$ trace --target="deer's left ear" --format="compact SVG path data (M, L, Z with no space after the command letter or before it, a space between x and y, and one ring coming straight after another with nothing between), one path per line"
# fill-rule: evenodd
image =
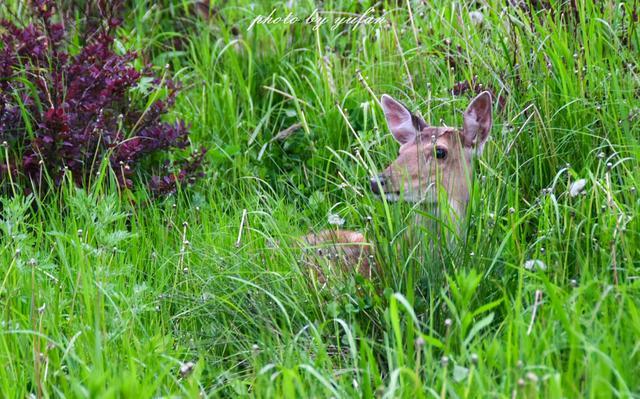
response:
M471 147L476 147L479 154L482 153L483 147L489 136L492 125L492 100L491 95L488 91L484 91L474 98L464 113L463 134L465 145Z

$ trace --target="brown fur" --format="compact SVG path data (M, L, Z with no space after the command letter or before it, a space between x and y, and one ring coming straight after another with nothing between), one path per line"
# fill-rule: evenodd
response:
M303 244L306 250L305 258L305 262L315 270L318 276L318 280L322 283L326 282L326 277L322 266L330 267L336 264L343 272L347 272L355 268L360 274L368 278L371 278L374 265L372 258L373 253L371 244L367 242L363 234L358 232L345 230L326 230L318 233L308 234L302 238Z

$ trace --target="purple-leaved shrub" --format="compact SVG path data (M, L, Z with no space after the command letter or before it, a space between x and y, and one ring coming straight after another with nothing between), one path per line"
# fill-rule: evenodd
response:
M5 187L10 182L21 185L28 192L45 184L59 185L68 171L77 185L85 186L95 179L101 164L106 160L121 187L132 188L140 175L148 178L151 191L156 195L164 195L174 191L178 185L192 183L201 175L205 149L200 149L181 161L169 162L167 154L175 152L177 156L190 146L188 128L183 121L168 123L162 119L174 103L179 87L172 80L155 76L149 66L137 69L133 67L138 55L133 52L116 52L114 44L115 29L121 24L119 19L105 12L102 22L85 36L86 40L71 54L67 28L56 20L56 0L30 0L32 14L31 23L21 26L9 20L0 20L0 140L3 146L0 169L0 180ZM159 97L148 105L153 96ZM106 3L98 1L97 8Z

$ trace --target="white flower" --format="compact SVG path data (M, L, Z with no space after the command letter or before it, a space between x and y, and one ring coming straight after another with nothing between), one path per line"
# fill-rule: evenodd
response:
M194 368L195 367L195 363L191 362L187 362L180 365L180 375L182 378L186 378L190 375Z
M586 179L581 179L574 181L571 185L569 189L569 193L571 197L575 197L579 195L583 192L585 187L587 183Z
M473 11L469 13L469 15L471 22L475 25L479 25L483 23L484 18L483 14L479 11Z
M330 214L328 217L328 223L332 225L341 226L345 223L345 220L338 215L336 214Z
M527 270L533 271L537 269L538 270L546 270L547 266L546 265L543 261L539 260L527 260L524 264L524 268Z

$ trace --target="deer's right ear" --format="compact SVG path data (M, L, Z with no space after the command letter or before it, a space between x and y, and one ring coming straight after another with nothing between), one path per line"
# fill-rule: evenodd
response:
M482 153L483 147L489 136L492 125L492 99L491 95L488 91L484 91L474 98L463 115L464 121L463 133L465 144L469 147L476 147L480 155Z
M400 144L404 144L413 141L418 133L418 129L422 130L422 126L416 126L416 122L424 123L415 116L403 105L388 95L384 94L381 99L381 103L389 129L394 137Z

